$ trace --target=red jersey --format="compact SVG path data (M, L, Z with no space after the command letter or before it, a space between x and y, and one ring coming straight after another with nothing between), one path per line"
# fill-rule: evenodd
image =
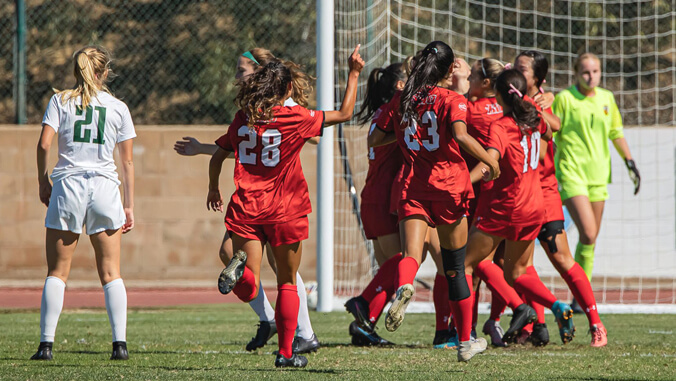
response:
M543 198L540 183L539 161L540 143L541 134L546 133L546 125L542 122L538 131L524 134L511 116L504 116L491 124L488 146L498 151L500 155L500 166L501 174L493 183L493 187L486 196L485 202L478 212L478 219L486 218L492 220L503 221L512 226L528 226L541 224L544 217Z
M403 164L403 158L400 150L397 144L393 143L383 146L369 148L369 155L368 153L369 164L368 171L364 187L361 194L361 199L362 203L366 203L387 204L389 208L391 190L396 176ZM369 130L369 136L377 128L385 132L389 132L393 131L394 116L399 106L391 102L381 106L376 112Z
M468 170L459 148L458 143L454 140L451 127L454 122L466 122L467 102L464 97L448 89L433 87L426 98L417 107L418 121L412 120L401 121L396 117L394 127L397 137L397 142L403 153L405 163L403 188L401 193L402 199L432 200L446 200L450 197L455 198L473 198L473 193ZM396 95L392 101L400 103L400 96Z
M540 178L543 195L545 211L545 219L543 223L554 221L561 221L565 219L563 212L561 198L558 189L558 183L555 174L554 154L555 148L553 140L549 140L546 145L547 149L545 157L540 162ZM553 116L551 107L544 110L534 101L529 99L541 113L546 112Z
M489 140L489 130L491 123L497 120L503 116L503 112L502 108L497 102L496 97L489 97L485 98L480 98L473 102L468 102L467 119L467 132L480 143L483 148L486 148ZM478 160L466 152L462 151L463 156L469 169L472 170L479 162Z
M234 220L245 223L266 224L286 222L308 214L312 211L308 191L308 187L302 171L299 155L302 147L308 139L320 135L324 121L324 112L311 110L297 105L290 107L277 106L273 108L273 118L269 121L257 122L251 129L247 125L247 117L243 111L238 111L226 134L220 137L215 143L221 148L235 153L234 181L236 189L232 196L228 207Z

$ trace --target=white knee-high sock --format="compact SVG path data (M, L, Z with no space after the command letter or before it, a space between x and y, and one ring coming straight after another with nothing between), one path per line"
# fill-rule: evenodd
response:
M63 307L66 284L59 277L48 276L45 281L42 295L40 315L40 323L41 335L40 342L54 342L55 333L59 317Z
M299 307L298 320L297 335L305 339L310 339L314 333L310 320L309 315L307 303L307 294L305 286L303 281L299 273L297 271L296 282L297 287L297 291L299 298Z
M263 287L262 282L259 282L259 291L257 297L249 303L251 307L258 316L260 321L274 321L275 316L274 311L264 291Z
M127 296L125 287L122 279L118 278L108 283L103 286L106 307L112 330L112 342L121 341L126 342L127 307Z

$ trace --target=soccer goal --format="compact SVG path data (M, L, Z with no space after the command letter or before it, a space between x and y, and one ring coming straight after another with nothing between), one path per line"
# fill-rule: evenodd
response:
M593 285L601 311L676 312L676 221L675 168L676 54L675 11L671 2L658 1L502 0L473 1L429 0L343 0L334 3L334 35L335 99L340 101L347 76L346 59L357 43L362 43L361 52L367 63L359 90L358 102L362 99L368 73L374 68L403 60L435 39L449 43L456 53L470 62L483 57L494 57L510 63L521 50L537 49L545 54L551 64L546 85L548 91L557 92L573 84L573 62L578 54L589 50L601 57L603 72L602 86L613 91L624 119L626 136L643 178L641 193L634 197L625 168L617 155L613 156L613 179L597 246ZM364 183L368 164L366 142L367 127L352 123L337 127L333 177L334 182L333 307L339 309L343 300L359 292L371 278L374 264L357 219L358 196ZM572 298L563 282L548 261L542 250L537 248L535 264L545 284L561 298ZM428 258L419 271L414 310L431 311L431 293L423 291L433 283L434 266ZM567 223L569 239L573 249L578 241L573 223ZM482 290L482 301L490 301L490 292Z

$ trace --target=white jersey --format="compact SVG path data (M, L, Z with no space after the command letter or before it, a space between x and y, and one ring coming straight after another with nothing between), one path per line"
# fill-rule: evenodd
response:
M69 176L93 171L113 180L119 184L113 153L116 144L123 141L136 137L135 130L129 110L126 104L106 92L100 91L84 111L81 107L81 98L72 98L64 105L61 100L62 95L56 94L52 97L43 118L42 123L51 126L58 134L58 162L51 175L53 181L59 181Z

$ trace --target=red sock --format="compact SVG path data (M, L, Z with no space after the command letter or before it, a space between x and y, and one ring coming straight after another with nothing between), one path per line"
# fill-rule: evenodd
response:
M526 295L527 299L543 305L546 307L551 309L552 305L558 300L556 298L541 281L538 276L526 273L519 276L514 282L514 288L520 293Z
M299 303L299 298L297 292L297 286L285 284L283 285L278 285L278 292L275 310L275 319L278 333L279 351L285 358L291 358L293 354L292 349L292 344L297 326Z
M413 284L418 270L419 266L417 262L414 258L410 257L406 257L401 260L398 265L397 277L395 282L397 289L402 286L406 284Z
M538 318L537 323L542 324L546 323L545 322L545 315L544 306L532 300L528 299L528 302L530 306L534 309L536 313ZM538 277L539 280L539 276L534 266L528 266L526 270L527 274L533 275Z
M456 328L458 332L459 340L462 342L470 340L471 336L472 313L473 309L474 297L472 289L472 278L470 275L466 275L471 295L467 298L459 301L451 301L451 308L454 319L456 323Z
M507 305L505 301L496 293L492 293L491 307L490 316L489 320L500 321L500 315L504 312Z
M384 308L387 303L391 298L394 292L389 292L387 291L382 291L373 298L369 304L369 320L375 325L381 315Z
M512 287L505 281L503 270L497 265L490 261L482 261L475 270L475 272L493 293L498 295L501 299L505 301L510 308L514 309L523 303L523 301Z
M474 291L474 299L473 312L472 325L472 329L476 329L478 318L478 306L480 298L480 289L481 281L479 281L476 291Z
M585 312L589 321L590 325L599 324L601 321L597 310L595 298L591 285L584 271L578 263L575 263L571 269L568 272L561 274L575 298Z
M433 290L433 300L435 309L436 321L436 330L447 330L449 326L449 317L451 312L450 307L447 281L445 276L436 274Z
M367 302L371 302L379 293L387 289L394 289L394 279L397 269L397 267L402 258L402 254L397 254L383 263L372 280L363 291L361 295Z
M243 274L233 289L233 293L242 301L247 303L255 299L257 292L258 284L255 280L255 277L253 273L249 268L245 266Z

